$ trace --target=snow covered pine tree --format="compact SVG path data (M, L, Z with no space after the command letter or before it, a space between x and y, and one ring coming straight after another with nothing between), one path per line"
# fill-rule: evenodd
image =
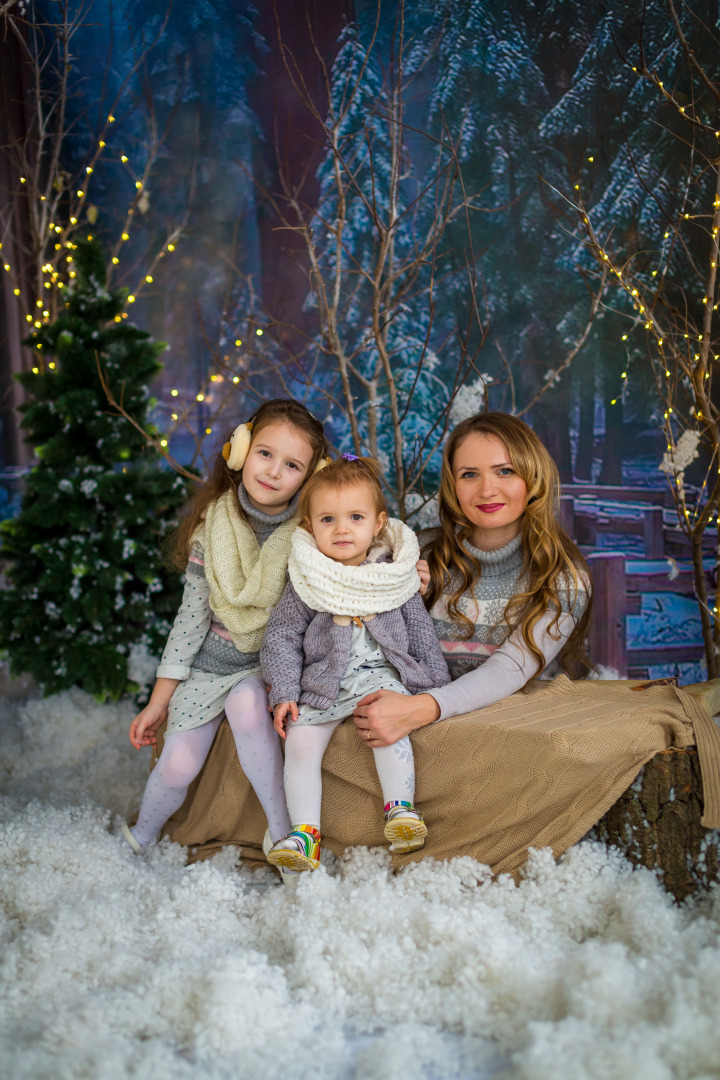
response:
M97 369L100 363L112 392L136 421L145 426L150 401L146 384L161 368L158 357L166 347L121 318L126 298L125 290L107 290L102 248L97 239L78 240L73 264L76 275L67 291L65 308L54 322L35 331L27 341L37 353L34 369L18 376L28 395L22 424L39 460L28 474L20 514L0 525L5 588L0 591L0 647L8 654L12 674L31 673L47 695L76 684L100 700L138 691L128 674L128 660L137 646L159 654L180 597L179 580L163 567L160 546L187 493L184 479L166 468L141 432L110 410Z

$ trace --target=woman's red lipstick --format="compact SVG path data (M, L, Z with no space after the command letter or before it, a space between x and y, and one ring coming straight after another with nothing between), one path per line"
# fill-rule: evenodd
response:
M496 503L498 504L486 504L478 505L477 509L485 513L492 513L497 511L503 508L504 504Z

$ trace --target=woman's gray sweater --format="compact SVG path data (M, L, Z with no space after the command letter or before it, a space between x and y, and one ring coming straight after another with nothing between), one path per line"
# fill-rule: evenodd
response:
M450 585L430 611L439 643L454 681L448 685L429 690L440 706L441 718L463 714L496 702L522 688L537 672L537 663L527 649L518 631L512 632L503 617L509 600L524 589L522 539L520 535L496 551L482 551L466 542L466 548L481 566L481 575L472 593L466 592L460 599L459 608L476 626L470 639L463 639L464 630L451 619L446 604L453 591ZM558 590L562 612L557 627L552 627L556 612L550 611L537 622L533 639L545 658L542 674L548 677L557 673L557 666L553 662L587 607L590 584L579 572L580 589L570 579Z

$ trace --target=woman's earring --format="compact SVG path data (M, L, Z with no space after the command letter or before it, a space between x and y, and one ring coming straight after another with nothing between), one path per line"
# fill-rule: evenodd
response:
M314 473L317 473L331 464L331 459L328 455L328 457L321 457L318 462L314 470Z
M223 445L222 455L230 469L234 471L240 471L245 463L252 438L253 421L238 425L233 432L228 442Z

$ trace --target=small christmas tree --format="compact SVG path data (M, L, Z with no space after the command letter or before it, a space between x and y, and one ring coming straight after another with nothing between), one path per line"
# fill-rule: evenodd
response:
M28 476L20 514L0 526L6 586L0 593L0 647L8 653L12 673L32 673L46 694L77 685L101 699L138 691L128 674L128 662L136 645L159 655L180 597L179 577L164 569L160 547L186 495L185 481L168 469L140 431L110 409L98 373L99 364L115 399L144 427L150 402L146 384L161 368L158 358L165 347L122 319L125 291L107 289L101 245L90 237L78 242L72 265L76 275L66 295L65 311L52 323L40 329L26 342L36 350L37 366L18 377L29 395L22 424L39 460Z

